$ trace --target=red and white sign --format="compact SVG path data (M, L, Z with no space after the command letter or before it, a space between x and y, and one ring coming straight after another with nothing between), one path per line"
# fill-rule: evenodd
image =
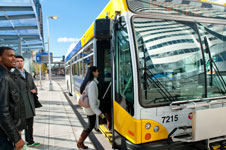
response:
M188 115L188 119L190 119L191 121L192 117L192 113L191 111Z

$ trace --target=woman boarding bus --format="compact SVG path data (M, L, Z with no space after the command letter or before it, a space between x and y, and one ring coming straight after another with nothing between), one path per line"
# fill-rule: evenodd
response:
M67 82L69 91L78 101L79 95L79 88L83 80L88 67L94 65L98 67L99 71L99 90L100 110L112 115L112 132L110 132L105 125L106 121L99 118L99 128L112 144L113 148L124 149L148 149L146 150L169 149L177 150L185 149L189 150L198 149L225 149L226 141L226 119L224 115L226 112L226 82L225 84L226 76L226 27L226 6L195 0L111 0L87 31L83 36L80 41L66 57Z

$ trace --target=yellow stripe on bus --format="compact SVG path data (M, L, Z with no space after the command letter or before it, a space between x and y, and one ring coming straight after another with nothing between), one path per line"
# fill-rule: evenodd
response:
M111 0L99 15L97 18L98 19L105 18L107 13L108 15L108 17L112 19L115 17L115 11L120 11L122 13L126 11L128 11L128 6L127 8L126 0ZM81 41L81 47L82 47L89 41L94 37L94 23L92 23L92 24L88 29L84 35L82 36Z
M220 0L216 1L217 0L213 1L215 0L201 0L204 2L213 3L213 4L226 5L226 1L221 0L220 2Z

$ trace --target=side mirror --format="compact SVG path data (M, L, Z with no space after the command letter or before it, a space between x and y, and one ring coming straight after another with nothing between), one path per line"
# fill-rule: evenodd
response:
M108 19L99 19L95 20L94 29L94 38L96 38L98 40L106 40L111 39L112 35L112 29L111 20L107 18Z

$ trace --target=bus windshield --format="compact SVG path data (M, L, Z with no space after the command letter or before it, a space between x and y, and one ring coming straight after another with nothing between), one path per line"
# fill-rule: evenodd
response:
M226 25L210 24L197 23L182 21L174 21L158 19L141 18L135 17L133 20L133 25L136 39L137 51L139 58L140 85L142 97L141 104L144 106L151 106L158 104L168 103L174 101L197 99L222 96L226 94L226 66Z

